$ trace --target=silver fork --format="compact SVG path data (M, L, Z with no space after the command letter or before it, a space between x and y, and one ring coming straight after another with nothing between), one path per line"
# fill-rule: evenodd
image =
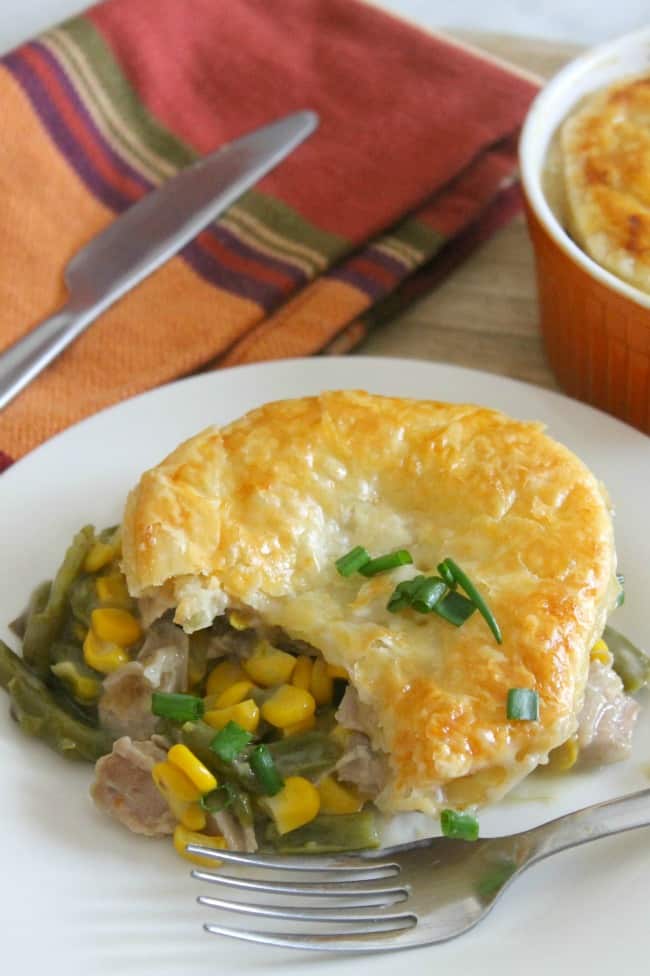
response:
M348 855L278 857L271 855L216 851L188 844L187 851L236 865L273 871L292 872L302 878L316 873L322 880L268 880L194 869L193 878L248 895L291 896L293 903L239 901L202 895L197 900L202 905L251 916L311 924L311 930L282 932L206 924L205 931L265 945L324 951L377 952L429 945L449 940L469 930L487 914L506 887L528 867L553 854L607 836L650 825L650 788L621 798L588 807L518 834L470 842L445 838L430 838L409 844ZM316 905L302 905L304 899L315 900Z

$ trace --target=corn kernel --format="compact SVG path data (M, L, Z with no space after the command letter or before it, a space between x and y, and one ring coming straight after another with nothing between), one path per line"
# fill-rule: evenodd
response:
M181 856L194 863L204 867L213 868L219 866L221 862L215 859L187 852L185 847L189 844L195 844L215 850L225 850L227 846L224 838L220 836L210 836L188 829L183 824L178 824L175 829L173 839L175 849Z
M221 693L217 698L214 704L214 708L225 708L239 703L246 699L250 692L254 687L250 681L242 680L235 683Z
M599 639L593 646L590 653L590 659L597 661L606 665L610 665L612 658L608 646L603 639Z
M331 664L327 664L327 671L329 675L332 679L340 679L348 681L349 679L349 673L344 667L336 665Z
M97 638L93 631L89 629L83 644L83 654L86 665L103 674L110 674L129 661L129 657L126 651L117 645Z
M309 690L311 679L313 663L312 659L305 655L300 655L297 659L291 679L291 683L298 688Z
M206 825L207 820L205 811L201 808L199 804L194 803L185 807L179 818L182 825L192 831L201 831Z
M152 777L160 792L166 797L171 797L184 803L191 803L198 802L202 793L180 769L168 761L163 761L156 764L152 770Z
M77 700L84 703L92 703L98 699L102 687L99 681L95 678L80 674L74 662L70 661L61 661L51 667L52 672L63 681Z
M131 646L138 641L142 634L142 630L139 621L128 611L118 608L99 608L92 611L91 616L91 626L97 637L103 640L112 642L124 648Z
M127 609L133 605L133 601L128 592L125 578L120 574L98 577L95 582L95 587L99 600L103 603L109 604Z
M289 681L296 663L296 657L273 646L266 640L262 640L257 645L251 656L243 662L243 666L249 677L257 684L266 687L282 684Z
M320 798L317 788L308 780L299 776L293 776L286 779L283 788L275 796L260 798L259 802L267 811L273 819L279 833L284 834L296 829L313 820L318 814L320 807Z
M316 719L315 715L313 715L301 721L285 727L282 729L283 737L287 737L296 734L312 730L316 724Z
M363 800L355 789L351 786L341 784L330 774L321 779L317 786L320 797L320 812L327 814L346 814L359 812L363 806Z
M182 771L197 789L203 794L208 793L217 788L217 780L210 770L183 744L175 744L168 752L168 762Z
M283 728L297 723L314 715L316 704L314 699L310 692L294 686L285 684L280 686L263 704L261 708L262 717L271 724L279 728Z
M215 729L220 730L231 721L235 722L247 731L253 733L258 729L260 715L258 706L251 698L240 703L221 709L213 709L206 712L204 716L205 722Z
M310 686L310 691L317 705L326 705L331 704L333 697L333 680L328 671L328 667L323 658L317 658L313 665Z
M579 746L577 737L574 736L552 751L549 755L549 761L548 768L554 772L563 772L567 771L573 767L577 761L579 756Z
M95 573L113 560L116 556L115 546L99 541L92 545L85 558L83 566L84 571L88 573Z
M250 620L246 615L237 611L233 610L228 613L228 621L231 627L240 631L249 629L251 625Z
M223 660L212 669L208 678L206 688L207 694L211 696L218 696L228 687L236 682L247 679L247 676L239 664L227 660Z

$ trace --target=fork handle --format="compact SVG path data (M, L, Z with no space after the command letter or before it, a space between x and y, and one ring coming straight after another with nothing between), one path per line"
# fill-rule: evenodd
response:
M101 311L97 305L75 308L68 303L52 316L44 320L22 338L17 341L0 355L0 411L54 359L75 338L94 320Z
M593 805L551 821L526 833L531 844L527 859L529 863L544 858L560 851L611 835L650 825L650 788L612 800Z

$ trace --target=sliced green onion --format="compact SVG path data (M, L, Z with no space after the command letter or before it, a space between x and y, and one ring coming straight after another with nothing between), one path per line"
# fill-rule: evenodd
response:
M418 588L427 578L423 575L418 575L410 580L406 580L398 584L392 594L387 605L387 609L392 612L396 612L399 610L411 605L411 601L414 594Z
M347 577L352 575L361 569L361 567L370 562L370 557L366 549L361 546L357 546L340 558L335 563L337 570L341 576Z
M513 688L508 691L506 712L508 720L535 721L539 721L539 696L536 690L521 688Z
M411 601L412 608L421 613L427 613L434 609L436 605L448 591L447 583L439 577L434 576L425 579L417 588L413 594Z
M455 589L457 585L457 582L451 570L447 564L446 560L437 565L437 569L439 574L450 589Z
M153 692L151 708L154 715L181 723L195 721L203 717L204 711L204 703L202 699L193 695L177 693Z
M364 564L359 568L359 572L366 577L372 577L382 572L390 570L406 564L412 564L413 560L411 554L406 550L402 549L378 557L370 560Z
M463 589L474 604L487 623L498 644L502 643L502 635L498 624L492 612L476 587L460 567L450 558L445 558L444 564L457 582Z
M624 588L625 582L625 578L623 574L617 574L616 578L620 588L619 592L616 599L615 608L622 606L625 602L625 592Z
M440 822L443 835L447 837L469 841L474 841L478 839L479 833L479 824L477 819L470 814L462 813L449 809L441 811Z
M275 795L284 787L284 782L277 769L272 756L267 747L263 743L254 748L251 753L249 759L250 766L255 776L266 795L271 796Z
M218 755L224 762L232 763L233 761L251 740L254 737L237 723L233 721L229 721L217 734L210 744L210 749Z
M473 602L457 592L451 591L441 600L432 607L433 611L455 626L460 627L474 613L477 608Z
M229 807L234 801L236 797L236 791L230 783L226 781L220 786L206 795L201 796L199 803L204 810L209 813L217 813Z

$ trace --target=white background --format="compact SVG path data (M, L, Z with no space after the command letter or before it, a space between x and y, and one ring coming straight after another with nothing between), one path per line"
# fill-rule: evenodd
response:
M383 6L432 28L451 27L523 34L587 44L602 41L644 25L650 21L650 8L645 0L509 0L403 0L378 0ZM88 0L0 0L0 51L8 50L21 41L88 6Z

